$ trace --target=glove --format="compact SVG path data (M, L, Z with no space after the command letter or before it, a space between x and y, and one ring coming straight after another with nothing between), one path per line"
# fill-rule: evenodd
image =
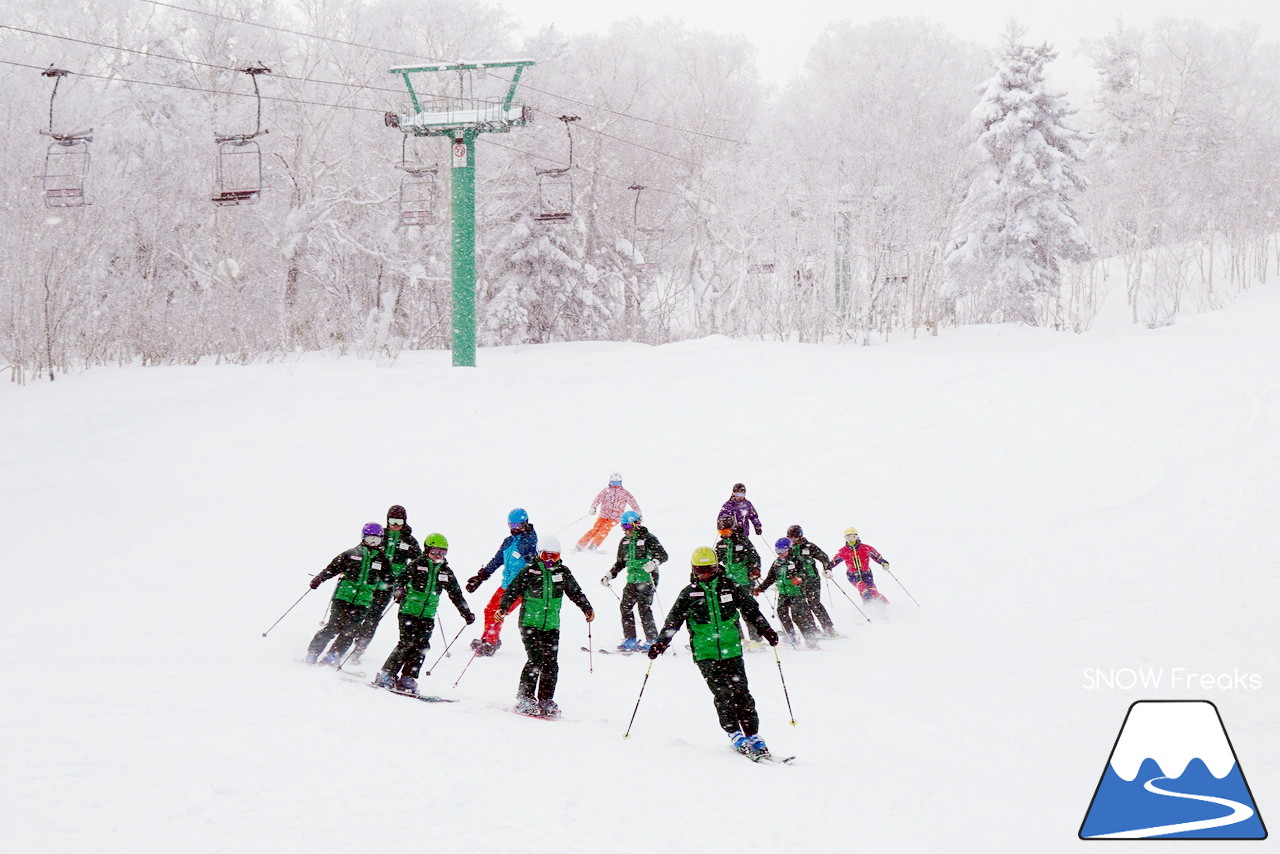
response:
M607 573L600 579L601 584L606 587L610 587L613 576Z
M393 600L397 603L403 603L406 595L404 589L400 588L395 590L392 595Z
M762 631L761 630L761 635L768 641L771 646L777 646L779 642L779 637L776 631L770 627Z
M757 568L753 568L748 570L748 575L750 579L759 579L761 576L761 571Z
M310 580L309 585L310 589L314 590L318 588L322 582L320 577L321 576L317 575Z
M798 587L803 586L803 579L800 577L791 577L790 580L792 584Z
M473 624L476 618L473 613L468 612L463 615L463 619L467 625Z
M498 609L494 614L494 619L496 622L500 622L504 620L507 614L504 610Z
M757 536L761 536L762 535L762 531L761 527L757 526L756 525L755 531Z
M594 620L594 611L588 608L584 613L585 620L590 623Z
M670 641L664 638L658 638L650 647L647 654L652 661L665 652L669 645Z
M482 573L478 573L466 581L465 588L468 593L474 593L487 577Z
M823 576L827 579L833 578L831 569L828 567L822 571Z
M659 567L658 561L651 559L644 564L642 568L647 573L651 574L657 571Z

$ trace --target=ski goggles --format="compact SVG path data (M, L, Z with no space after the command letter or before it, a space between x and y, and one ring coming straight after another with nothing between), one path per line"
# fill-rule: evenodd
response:
M736 498L745 498L746 494L745 492L735 492L731 495Z
M387 521L389 526L403 526L406 520L402 519L390 519L390 517Z
M729 537L732 532L731 528L721 528L717 529L719 534L723 537Z
M367 535L363 537L363 543L368 546L373 547L381 545L383 538L379 535Z
M636 523L630 522L621 523L621 528L629 531L635 527Z
M439 547L432 547L427 549L428 556L435 559L442 559L447 554L447 549Z
M545 563L556 563L560 561L561 555L559 552L549 552L545 551L539 553L539 558Z

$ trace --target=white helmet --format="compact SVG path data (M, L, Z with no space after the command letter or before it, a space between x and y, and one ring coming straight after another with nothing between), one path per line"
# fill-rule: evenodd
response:
M611 485L621 485L622 477L620 473L615 472L610 475L609 481Z
M537 544L537 549L538 553L548 552L558 554L561 552L561 546L557 536L549 535L540 535Z

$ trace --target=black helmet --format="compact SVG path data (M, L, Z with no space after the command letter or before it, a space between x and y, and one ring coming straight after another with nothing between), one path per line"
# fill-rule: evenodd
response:
M387 512L387 518L390 519L394 518L403 520L407 522L407 513L404 507L400 505L392 505Z
M803 537L803 528L799 525L790 525L788 528L786 533L787 537L793 540L797 540Z

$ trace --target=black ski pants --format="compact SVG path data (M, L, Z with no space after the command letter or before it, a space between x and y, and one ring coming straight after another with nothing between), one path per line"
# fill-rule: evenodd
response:
M517 694L518 698L534 699L541 701L553 699L558 678L558 656L560 633L559 629L544 630L521 625L520 630L528 659L521 673Z
M368 647L392 598L391 591L376 591L364 621L360 625L356 635L354 658L360 658Z
M740 729L748 736L758 734L759 722L755 701L749 691L743 658L740 656L728 659L695 661L712 694L720 725L725 732L731 734Z
M803 584L803 591L809 607L816 622L820 624L824 630L830 633L834 631L833 623L826 609L821 600L822 576L815 572L812 576L806 577Z
M807 643L813 643L816 637L816 628L813 621L808 600L803 595L789 596L779 595L777 601L777 611L779 620L785 633L789 636L793 636L797 627Z
M308 648L308 655L320 655L332 639L333 644L329 651L341 656L349 649L362 623L366 618L369 608L334 598L331 602L328 621L314 636Z
M418 677L435 623L434 617L416 617L400 614L398 618L399 622L399 641L381 669L393 676Z
M656 590L652 583L628 583L624 587L620 603L623 633L623 637L629 639L638 637L636 633L636 622L633 610L639 613L640 621L647 640L652 641L658 637L658 629L652 611L652 604Z

